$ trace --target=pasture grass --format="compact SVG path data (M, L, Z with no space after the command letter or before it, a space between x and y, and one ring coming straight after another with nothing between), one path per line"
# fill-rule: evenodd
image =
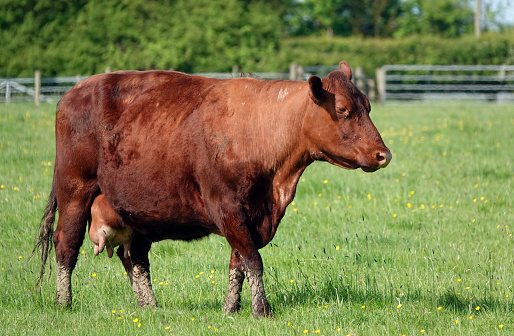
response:
M55 335L63 333L87 335L123 334L166 335L349 335L458 335L514 335L514 221L512 197L513 181L514 105L493 105L470 103L457 103L450 105L373 105L372 118L394 155L390 167L372 174L342 170L324 163L314 163L301 178L294 203L290 205L274 240L261 251L265 266L265 284L275 319L252 319L249 288L243 287L242 312L228 316L222 314L230 249L224 238L213 236L195 242L166 241L154 244L150 256L153 286L160 308L138 308L122 265L116 258L108 259L105 253L95 258L90 240L85 240L72 280L74 300L72 309L56 309L55 304L55 272L45 279L41 292L34 291L40 263L37 256L28 262L51 186L54 155L54 105L0 105L0 333L8 335Z

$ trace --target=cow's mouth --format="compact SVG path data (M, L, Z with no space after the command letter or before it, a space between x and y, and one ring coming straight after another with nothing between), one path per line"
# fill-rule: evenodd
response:
M380 169L385 167L389 163L390 159L389 155L386 163L379 162L375 165L371 165L368 163L364 163L338 156L330 155L329 154L320 152L318 156L314 159L322 161L326 161L338 167L350 170L361 169L365 172L370 173L374 172Z
M370 173L374 172L381 168L380 166L376 167L363 166L359 167L365 172Z
M360 166L357 162L342 157L325 155L324 160L338 167L350 170L361 168L361 164Z
M350 170L361 169L365 172L370 173L374 172L388 165L387 164L383 165L379 163L378 165L372 166L367 163L363 164L356 161L347 159L342 157L334 156L336 157L329 156L327 155L325 159L328 162L336 166Z

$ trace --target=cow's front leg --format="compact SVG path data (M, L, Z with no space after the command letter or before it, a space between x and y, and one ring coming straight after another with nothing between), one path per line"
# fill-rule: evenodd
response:
M271 310L271 307L266 297L264 286L262 278L263 274L263 269L246 269L246 267L244 272L250 286L252 294L252 309L254 317L273 317Z
M157 306L157 302L152 289L150 274L150 268L148 254L152 243L140 236L135 236L131 244L130 256L124 253L124 246L122 245L118 248L117 253L123 264L126 270L127 276L129 277L138 305L142 307L145 306Z
M237 216L225 215L225 236L234 251L239 254L244 274L248 281L252 292L252 310L254 317L272 317L271 308L266 297L262 276L263 274L263 265L261 257L245 222L240 220ZM229 294L230 292L232 283L235 285L239 280L235 280L229 284Z
M232 249L232 250L229 268L229 285L224 306L224 313L233 313L240 310L240 295L244 279L243 266L239 254L236 250Z

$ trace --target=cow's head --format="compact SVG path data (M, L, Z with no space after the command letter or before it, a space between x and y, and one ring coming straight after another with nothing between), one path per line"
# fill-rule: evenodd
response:
M365 172L373 172L388 165L392 157L390 150L386 147L379 133L369 117L370 105L367 98L351 81L352 74L350 66L344 61L339 64L340 70L332 72L323 80L316 76L310 77L308 81L310 97L315 104L314 108L309 110L305 120L304 130L311 143L310 154L313 160L327 161L334 165L350 169L362 168Z

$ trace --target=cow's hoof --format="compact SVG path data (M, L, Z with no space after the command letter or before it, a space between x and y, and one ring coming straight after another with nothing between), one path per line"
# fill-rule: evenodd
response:
M231 302L226 301L224 305L223 310L225 314L230 314L235 313L239 311L241 307L239 301Z
M267 312L253 312L252 314L254 318L265 318L274 319L274 317L271 311Z
M152 292L144 292L142 291L136 294L137 301L137 305L140 307L157 307L158 305L157 301L155 297Z
M154 297L152 301L152 299L140 300L138 300L137 304L138 306L143 308L146 307L158 307L158 304Z
M264 318L262 317L273 319L273 315L272 312L271 307L267 301L266 301L256 307L253 307L253 311L252 313L253 317L258 318Z
M72 305L71 299L63 299L59 297L57 297L56 300L56 307L59 309L71 309Z

